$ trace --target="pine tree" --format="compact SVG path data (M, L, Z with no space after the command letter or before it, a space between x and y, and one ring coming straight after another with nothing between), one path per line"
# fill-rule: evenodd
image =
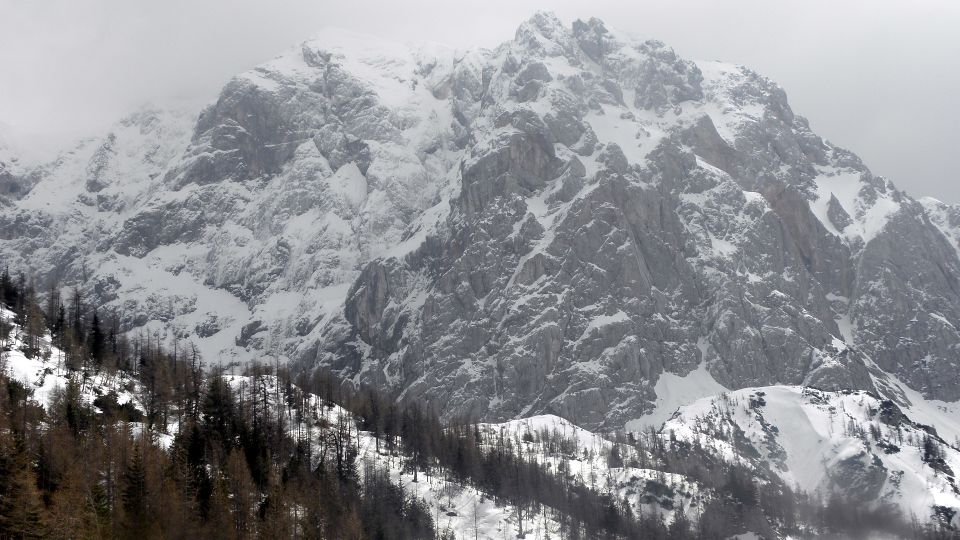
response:
M28 457L22 445L15 440L7 427L0 424L0 538L41 538L45 536L43 509L39 493L36 487L37 483Z
M125 516L125 529L130 537L142 536L148 530L147 477L142 451L139 446L135 446L132 458L123 476L124 485L122 499Z
M231 450L227 459L226 474L226 485L230 498L235 530L238 536L245 537L252 528L252 511L256 497L257 488L252 479L250 471L242 452L238 450Z
M88 348L94 362L98 366L102 365L106 351L106 336L102 329L100 319L95 308L92 317L88 336L89 342Z
M682 507L678 507L674 512L674 514L668 529L669 538L680 540L691 538L693 537L690 529L691 525Z
M32 357L40 354L43 337L46 331L46 325L43 313L37 304L31 300L25 305L24 330L25 342L27 349L24 353Z
M0 304L10 309L14 309L18 302L16 287L6 266L0 276Z
M14 327L11 321L10 322L4 314L0 314L0 351L2 351L9 346L10 341Z
M74 288L72 295L72 304L70 310L71 325L75 339L80 343L84 342L84 324L82 311L83 307L82 296L79 288Z
M58 326L60 322L58 315L62 306L60 293L56 286L51 286L47 294L45 305L43 312L45 313L47 322L47 329L54 338L62 331L62 327Z

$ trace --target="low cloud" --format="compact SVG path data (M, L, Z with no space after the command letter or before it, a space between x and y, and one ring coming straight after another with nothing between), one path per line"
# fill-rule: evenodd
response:
M124 114L147 102L159 104L202 103L214 99L220 86L232 75L269 58L329 25L405 41L437 41L460 47L491 46L511 37L519 23L544 4L530 1L451 2L416 0L411 2L284 0L274 2L243 0L171 0L147 3L112 0L30 2L23 0L0 0L0 124L6 124L26 154L47 155L78 137L98 133ZM765 0L661 0L629 3L608 1L587 2L563 0L549 6L565 21L595 16L624 31L665 41L685 57L717 59L743 64L778 81L787 91L795 111L808 117L817 133L860 154L876 173L886 175L916 196L929 195L960 204L953 163L960 96L960 70L955 69L960 52L960 4L948 1L808 1L800 4Z

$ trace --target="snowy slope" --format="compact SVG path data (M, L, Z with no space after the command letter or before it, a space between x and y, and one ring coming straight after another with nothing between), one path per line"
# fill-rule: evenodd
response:
M726 390L723 386L716 382L707 370L705 365L701 365L697 369L682 377L669 373L665 373L658 379L654 389L657 399L654 409L649 413L639 418L627 422L623 428L627 431L641 431L645 428L652 427L658 429L682 406L703 398L718 394Z
M553 415L541 415L497 424L482 424L481 428L488 434L502 438L524 451L525 457L546 465L551 469L567 471L572 479L582 484L627 501L636 515L660 515L668 524L678 510L687 515L699 515L713 494L693 480L682 475L663 471L652 464L648 467L640 467L641 452L632 446L615 442L604 436L579 427L564 419ZM611 453L615 449L622 463L610 463Z
M778 386L740 390L702 399L683 407L662 427L681 439L699 442L728 459L739 459L772 469L788 483L808 492L826 494L836 491L862 501L893 504L906 516L915 515L923 519L932 519L936 507L960 509L960 494L955 475L960 469L960 451L955 440L945 439L911 418L912 411L865 392L826 392L810 388ZM722 431L734 429L748 444L749 451L733 443ZM925 457L924 442L929 437L941 455L935 458Z
M492 540L505 537L516 537L518 528L516 508L508 504L498 504L489 496L469 486L464 486L450 480L443 470L421 471L415 476L407 463L409 456L389 451L385 443L377 444L372 434L358 430L352 414L339 406L326 402L315 395L310 394L305 401L309 413L300 425L291 417L286 418L288 434L292 437L313 436L319 437L323 426L336 426L342 421L352 425L359 449L359 474L368 474L371 470L386 471L392 481L402 486L406 492L424 501L428 506L438 531L452 530L458 538L479 538ZM277 378L270 376L257 377L230 375L225 378L238 395L254 392L266 397L268 407L277 407L276 397L285 390L277 387ZM526 532L539 538L558 533L560 525L551 519L538 519L526 522Z
M925 400L915 392L904 394L912 402L904 408L865 392L829 392L803 387L778 386L737 390L699 399L682 407L653 431L639 434L640 439L651 435L667 442L688 441L725 461L733 461L776 473L788 484L821 496L836 490L872 504L888 503L923 520L933 519L934 508L960 509L960 495L954 475L960 468L960 441L956 411ZM679 509L688 515L700 515L715 495L690 478L663 470L663 464L639 446L617 442L553 415L540 415L512 421L478 425L489 444L504 444L520 450L524 458L566 475L572 481L627 502L636 515L660 515L668 524ZM361 475L380 469L428 505L440 531L447 529L462 537L500 538L518 533L517 509L469 486L454 483L442 469L414 475L407 464L409 457L390 451L371 434L360 430L351 413L312 394L301 400L286 397L287 387L272 376L224 375L240 402L249 403L257 395L258 405L273 408L291 437L320 437L323 429L347 422L358 439ZM91 404L97 397L114 394L119 404L130 402L140 411L138 384L121 371L111 376L92 370L82 377L64 367L62 354L45 340L40 356L24 355L21 329L15 325L0 357L3 372L28 387L34 400L48 407L70 379L80 383L81 398ZM684 378L673 377L659 386L667 402L702 392L716 385L700 369ZM525 530L539 538L558 534L561 526L550 517L527 518ZM161 444L169 445L178 427L173 424L155 435ZM924 439L935 442L936 455L931 458L924 447ZM298 414L288 406L292 403L305 403L304 414ZM4 310L0 315L6 323L12 321L11 312ZM932 428L913 420L929 421ZM644 418L644 427L655 420Z
M712 496L694 482L680 475L627 465L611 467L608 461L612 447L617 446L625 463L636 462L637 452L632 447L612 442L602 436L580 428L559 417L545 415L499 424L481 424L480 428L491 441L500 441L522 450L524 458L542 464L555 471L564 471L570 480L627 501L636 515L660 515L668 523L678 509L695 515ZM452 481L443 470L420 472L415 476L407 464L408 456L389 451L384 441L378 446L372 434L354 427L357 431L361 475L373 469L386 471L392 480L428 504L439 531L450 530L459 538L514 538L518 532L517 509L508 503L495 503L490 495ZM353 414L312 394L306 400L309 416L299 425L291 415L286 417L288 434L294 438L319 432L320 426L336 426L342 420L354 424ZM277 398L284 390L277 387L277 378L270 376L247 376L229 375L225 377L238 394L250 396L252 392L265 397L268 406L276 408ZM546 516L527 517L524 527L526 534L539 538L555 537L560 531L560 524Z
M461 537L492 539L517 536L516 509L509 505L495 504L492 498L471 487L450 482L443 474L420 473L417 482L406 464L407 456L387 452L385 448L378 454L376 442L370 434L358 430L356 434L359 438L361 473L366 473L369 467L387 471L392 481L403 486L407 492L427 502L439 531L451 530ZM10 338L0 356L0 367L6 375L25 385L34 401L47 407L53 404L58 392L62 392L70 380L83 381L80 390L81 399L90 405L98 397L114 393L119 404L132 403L142 412L143 408L138 399L137 383L121 371L110 377L103 373L90 373L85 377L64 367L62 352L45 341L42 356L27 356L22 352L21 329L15 326ZM321 426L335 426L341 416L353 424L352 415L338 406L326 403L312 394L305 403L315 416L298 424L288 417L288 434L295 438L309 432L319 437ZM283 390L277 386L277 378L269 376L257 377L226 375L226 379L239 397L255 391L267 397L268 406L283 412L287 409L277 406L277 397ZM540 537L546 534L556 534L561 527L551 519L539 519L526 524L526 531ZM151 435L162 445L169 446L177 429L174 424L165 431ZM12 322L13 313L3 309L0 313L0 322ZM140 424L130 423L134 433L144 430Z
M49 337L42 342L40 354L25 354L22 329L13 323L13 313L0 307L0 322L12 324L13 329L3 349L0 349L0 369L9 377L22 383L32 394L32 400L48 407L58 394L64 391L71 380L78 384L80 399L91 405L97 397L115 394L117 404L130 403L140 411L145 410L139 400L138 384L130 377L121 372L111 375L91 370L85 374L69 370L64 363L64 355L60 350L50 344Z
M508 504L495 503L491 497L468 486L462 486L450 481L442 470L438 473L421 472L417 481L406 463L408 456L388 452L383 444L379 453L373 436L354 427L359 446L360 473L365 475L372 468L386 471L392 481L403 486L407 493L426 501L439 531L453 530L459 538L495 539L516 536L518 532L516 508ZM80 398L91 405L97 397L114 394L119 404L131 403L139 410L145 410L139 400L138 383L121 371L111 375L91 370L85 376L64 366L63 354L46 340L42 344L42 354L35 356L23 354L22 329L14 324L13 329L0 354L0 367L5 375L25 385L34 401L46 407L54 405L58 393L63 391L70 380L80 384ZM305 402L307 411L313 412L298 424L291 415L285 419L289 436L296 438L306 433L319 437L323 426L336 426L341 417L351 424L355 422L351 414L340 407L326 402L310 394ZM278 387L276 377L225 375L226 380L239 396L249 398L252 392L265 396L267 404L281 415L289 411L278 398L285 389ZM526 521L525 530L536 538L557 534L561 527L554 521L545 517ZM170 425L167 430L151 434L161 445L168 446L176 433L177 425ZM590 434L591 440L578 440L586 451L588 441L592 452L603 444L601 437ZM4 309L0 313L0 322L13 324L13 313ZM146 428L134 421L130 428L136 433ZM515 426L504 426L513 436ZM580 456L580 445L572 453ZM576 477L583 481L582 474Z
M252 186L229 182L219 186L199 186L182 180L184 173L207 162L213 152L195 129L196 113L146 110L121 121L105 138L87 140L40 171L42 178L5 223L20 244L10 254L15 266L34 266L41 280L74 281L94 268L99 284L95 291L107 309L139 314L125 326L173 337L189 337L208 361L250 360L277 334L283 338L295 326L316 325L338 310L362 262L386 253L401 257L420 243L403 241L407 224L417 228L420 241L442 217L449 191L445 188L455 157L444 151L452 113L448 103L434 97L437 73L451 68L453 52L434 47L406 53L408 48L338 31L330 31L238 77L230 84L267 99L286 100L324 74L323 68L305 63L304 54L331 55L349 89L377 102L374 115L361 114L340 132L283 142L295 155L268 186ZM354 162L334 166L316 148L343 143L337 138L361 136L369 140L376 132L381 141L364 143L370 156L361 173ZM320 109L303 115L305 103L290 105L300 121L323 125L328 121ZM77 249L91 253L88 261L68 261L60 255ZM417 219L422 211L436 208L432 221ZM259 332L254 351L245 350L250 336ZM34 252L29 261L19 259L24 250Z

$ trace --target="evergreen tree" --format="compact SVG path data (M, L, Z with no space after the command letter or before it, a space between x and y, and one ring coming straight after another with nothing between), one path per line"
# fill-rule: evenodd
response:
M24 341L26 348L25 353L30 357L41 355L42 349L43 339L46 332L46 327L45 318L40 308L36 303L31 301L24 306L25 311L24 324Z
M70 311L71 327L73 331L74 337L79 343L83 343L85 334L84 330L83 309L83 305L82 296L79 288L73 288Z
M41 538L45 536L42 503L36 486L37 482L28 457L23 445L14 439L10 430L0 423L0 538Z
M104 359L106 352L106 336L102 329L100 319L96 310L94 310L91 320L88 336L89 343L88 348L94 363L99 366L103 364Z
M12 310L18 304L17 291L14 283L7 267L5 267L0 277L0 305Z
M59 335L63 327L58 325L63 322L59 318L59 313L61 309L62 305L60 293L56 286L51 286L47 294L45 305L43 311L46 315L47 327L48 332L55 338Z

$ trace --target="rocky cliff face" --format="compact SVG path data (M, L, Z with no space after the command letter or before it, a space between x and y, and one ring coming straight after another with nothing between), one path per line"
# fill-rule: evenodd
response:
M493 50L455 51L434 47L411 48L331 31L231 80L199 117L151 110L134 115L109 134L32 173L40 182L0 211L0 251L10 264L39 270L62 285L77 285L122 316L123 328L190 342L212 363L278 356L304 368L326 365L353 378L431 400L450 416L470 414L493 420L549 411L591 427L614 429L652 409L657 397L653 386L664 373L684 375L702 365L726 388L781 384L884 391L892 374L933 399L960 400L960 380L955 363L960 351L960 210L941 203L914 200L868 170L856 156L821 139L790 108L782 88L743 67L682 59L660 42L628 39L594 20L566 26L550 14L538 14L520 26L514 39Z

